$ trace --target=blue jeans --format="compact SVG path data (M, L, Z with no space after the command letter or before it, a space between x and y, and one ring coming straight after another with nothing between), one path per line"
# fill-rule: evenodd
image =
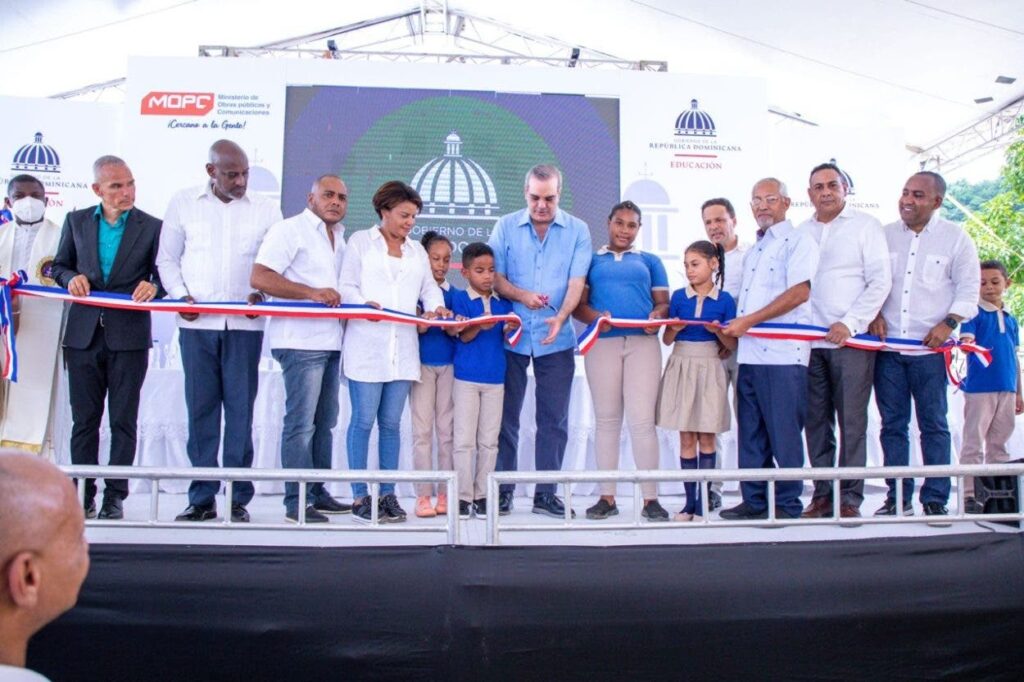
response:
M802 436L807 407L807 367L800 365L760 365L740 364L736 383L739 457L739 468L795 468L804 466L804 442ZM776 507L796 517L803 511L799 497L802 489L802 481L776 481ZM763 481L741 482L743 502L759 512L767 508L767 483Z
M340 351L320 351L289 349L272 349L272 355L281 364L286 395L281 448L282 468L328 469L332 468L332 429L336 425L339 413ZM284 504L287 511L295 512L298 505L298 482L286 482ZM327 494L323 483L307 484L307 504L313 504L318 498Z
M211 330L182 328L179 333L189 431L187 443L187 453L193 467L217 467L220 447L222 410L224 423L223 466L231 468L251 468L254 453L252 436L253 408L258 388L258 368L264 332L241 330ZM207 506L214 504L214 496L219 492L220 481L192 481L189 488L190 505ZM253 483L246 481L235 481L232 486L232 503L247 505L254 495Z
M347 433L348 462L350 470L366 470L368 461L369 438L375 420L378 426L378 441L379 470L398 470L400 443L400 420L412 382L407 380L399 380L387 382L362 382L349 379L348 383L352 409L351 418ZM368 496L368 488L365 482L352 483L353 497L357 499ZM381 496L394 493L394 483L380 483Z
M882 422L880 439L886 466L905 466L909 464L909 425L912 399L919 429L923 463L927 465L948 465L951 461L951 439L947 421L947 381L944 358L941 354L904 355L894 352L879 352L875 363L874 382L875 395ZM949 477L925 479L920 492L920 503L937 502L944 505L948 500L951 486ZM913 478L903 479L903 501L908 504L912 499L915 482ZM886 479L889 499L895 500L895 479Z
M536 357L506 351L505 391L496 471L517 471L520 417L527 386L527 369L531 361L534 365L536 413L535 466L537 471L557 471L561 469L568 437L568 410L575 367L574 351L570 349ZM556 484L537 484L534 494L555 492ZM515 485L501 484L501 492L513 492Z

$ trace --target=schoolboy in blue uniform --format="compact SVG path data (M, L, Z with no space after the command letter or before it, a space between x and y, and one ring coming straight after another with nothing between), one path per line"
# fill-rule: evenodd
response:
M457 337L454 359L454 464L459 480L459 512L461 517L468 518L474 513L481 515L486 513L486 478L495 468L503 407L506 364L504 345L504 333L515 328L516 323L510 322L503 325L495 323L452 328ZM455 291L452 297L452 311L459 318L471 318L489 314L502 315L512 312L512 303L498 297L493 288L495 279L494 254L487 244L476 242L463 249L463 274L469 285L465 291Z
M968 356L967 376L962 386L965 396L965 417L960 464L998 463L1010 460L1006 445L1015 426L1015 416L1024 413L1024 406L1017 353L1019 342L1019 329L1017 321L1003 306L1003 295L1010 282L1005 266L999 260L981 262L981 285L978 315L961 326L961 340L973 339L979 345L991 350L992 362L986 368L974 354ZM974 477L964 477L964 504L966 513L982 513L983 507L974 499Z

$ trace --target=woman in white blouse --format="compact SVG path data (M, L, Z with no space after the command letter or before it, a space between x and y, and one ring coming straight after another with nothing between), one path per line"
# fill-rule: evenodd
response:
M348 241L339 279L339 289L344 303L363 304L414 314L419 300L423 301L424 317L447 316L440 289L434 281L425 250L418 242L408 238L423 202L414 188L400 181L390 181L381 186L373 196L373 205L380 219L380 224L356 233ZM352 411L347 437L348 464L351 470L367 469L370 432L376 419L379 435L379 469L397 471L400 446L399 423L412 382L420 380L420 369L417 327L409 324L352 320L348 323L342 351L344 372L348 380ZM377 518L382 522L405 522L406 516L395 496L393 483L381 483ZM358 520L371 520L370 498L365 482L353 483L353 515Z

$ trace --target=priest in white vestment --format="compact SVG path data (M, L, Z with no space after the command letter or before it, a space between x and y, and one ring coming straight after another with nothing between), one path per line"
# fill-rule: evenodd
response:
M18 382L0 381L0 447L21 449L53 460L52 428L53 400L60 348L63 302L15 296L14 314L18 360ZM50 273L60 234L60 226L45 218L47 200L42 182L32 175L17 175L10 180L4 203L14 219L0 226L0 276L6 277L22 269L31 284L55 286Z

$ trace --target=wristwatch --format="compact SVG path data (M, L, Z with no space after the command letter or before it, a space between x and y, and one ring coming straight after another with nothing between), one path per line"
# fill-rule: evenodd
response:
M942 322L952 330L954 330L959 326L959 322L951 316L947 316Z

